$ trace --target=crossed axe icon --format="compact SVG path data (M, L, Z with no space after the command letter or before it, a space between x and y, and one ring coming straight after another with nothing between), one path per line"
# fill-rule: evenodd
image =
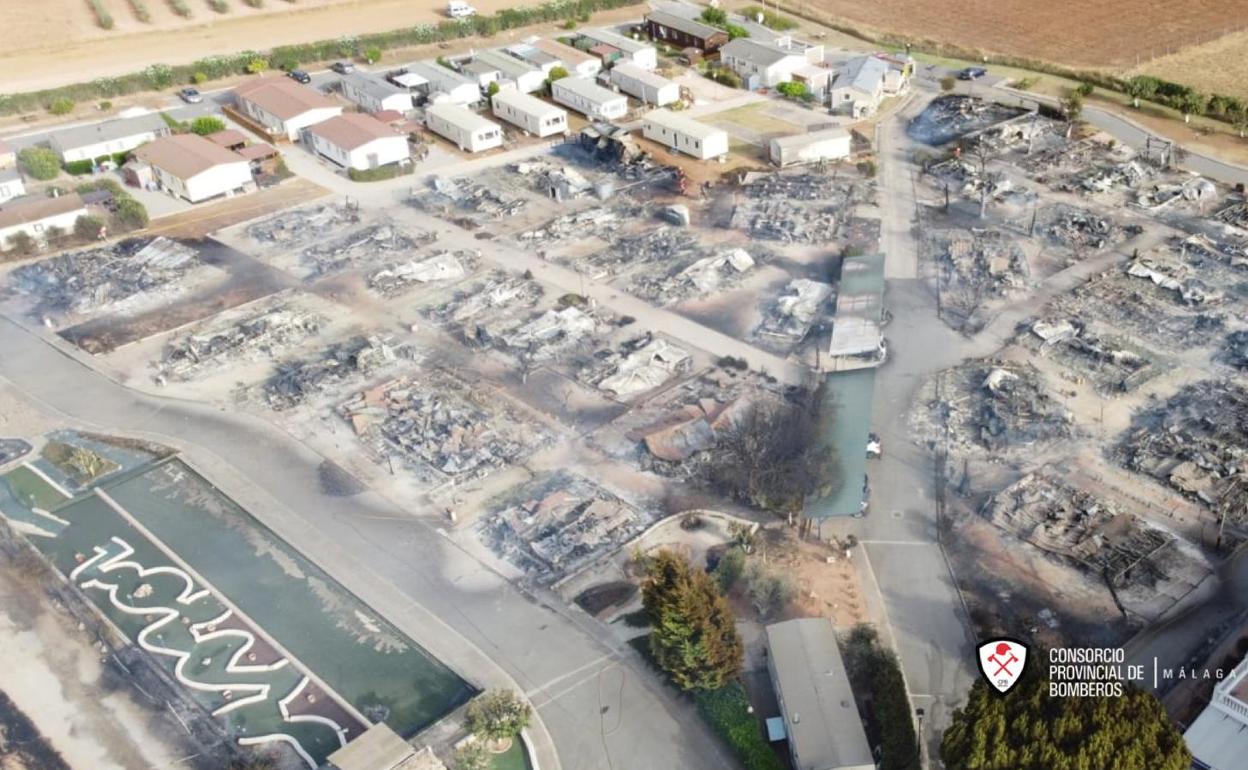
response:
M1013 675L1008 666L1019 660L1014 654L1009 644L1003 642L997 645L996 649L994 654L988 656L987 660L999 666L992 676L997 676L1004 672L1006 675ZM1008 659L1002 659L997 656L1004 656L1008 654Z

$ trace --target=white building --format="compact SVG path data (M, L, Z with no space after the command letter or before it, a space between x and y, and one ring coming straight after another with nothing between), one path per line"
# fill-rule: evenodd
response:
M846 62L836 73L830 88L830 105L831 111L859 118L869 116L875 112L883 98L900 94L907 88L912 64L907 60L879 55L868 55L853 58Z
M14 168L7 168L0 171L0 203L7 201L25 194L25 190L23 178L18 170Z
M565 70L576 77L585 78L594 78L601 70L602 65L600 59L571 46L566 45L556 40L539 39L532 42L533 47L558 59Z
M621 60L630 62L644 69L653 70L657 68L657 53L655 48L648 44L603 28L586 28L577 31L581 37L587 39L596 45L606 45L619 51L621 55Z
M63 129L52 134L49 143L65 163L99 159L116 154L128 152L143 144L173 132L160 114L149 114L137 117L111 120L99 123Z
M67 233L72 230L78 218L88 213L85 204L77 192L56 197L28 198L0 205L0 252L12 248L11 239L20 233L25 233L37 241L45 241L47 231L52 227Z
M664 145L676 151L704 160L728 154L729 148L729 140L726 132L671 111L659 108L648 113L642 118L642 132L644 137Z
M740 76L745 87L750 90L764 87L772 88L784 82L803 82L820 101L826 94L831 75L830 71L818 65L823 59L823 46L807 46L787 38L780 38L773 42L763 42L747 38L739 38L728 43L719 50L721 63Z
M629 63L621 63L609 70L610 82L622 92L648 104L661 107L680 101L680 87L678 83Z
M502 146L502 127L460 105L450 104L442 104L429 107L426 112L426 124L430 130L453 142L462 150L478 152Z
M495 69L499 72L501 81L507 81L514 82L518 90L526 94L541 90L545 86L546 75L542 70L512 55L500 50L489 50L478 53L472 60Z
M840 126L804 134L773 138L770 142L769 155L771 161L781 167L798 164L818 162L824 160L837 160L848 158L851 153L851 134Z
M308 136L312 147L317 153L343 167L360 170L372 169L409 160L410 154L407 138L386 124L368 115L357 113L349 113L325 121L309 129Z
M301 130L342 113L342 107L316 90L300 84L285 76L269 76L254 80L236 87L234 92L237 108L243 114L275 134L284 134L291 142L298 138Z
M557 55L535 45L536 39L531 39L524 42L512 45L504 49L510 54L521 59L542 71L544 75L548 75L555 66L565 66L563 60Z
M363 111L372 113L390 110L405 114L413 110L413 101L409 91L387 81L376 74L362 72L357 70L342 76L341 83L343 96L360 107Z
M405 74L396 77L395 79L422 93L433 103L449 103L463 105L474 104L482 99L481 87L475 79L454 71L435 62L421 61L407 65Z
M240 155L196 134L184 134L162 138L141 147L134 153L137 158L149 165L159 186L170 193L194 203L218 197L229 197L254 190L255 186L248 161Z
M0 169L7 169L16 167L16 152L13 147L0 139Z
M565 77L553 82L551 86L551 93L555 101L581 113L592 119L615 120L624 117L628 111L627 97L602 87L588 80L572 77Z
M1248 658L1245 658L1221 681L1214 687L1212 699L1183 735L1194 761L1193 766L1202 770L1241 770L1248 755Z
M491 98L493 114L497 117L521 128L528 133L541 137L565 133L568 127L566 111L533 96L509 89L500 91Z

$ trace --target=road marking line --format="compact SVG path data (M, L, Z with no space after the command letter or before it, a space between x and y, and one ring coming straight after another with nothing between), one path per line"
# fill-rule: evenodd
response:
M613 657L611 654L605 654L575 669L548 681L535 689L529 690L526 694L531 698L541 692L585 670Z

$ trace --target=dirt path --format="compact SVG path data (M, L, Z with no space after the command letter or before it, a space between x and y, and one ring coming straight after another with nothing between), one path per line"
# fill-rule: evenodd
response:
M36 42L19 50L6 49L0 56L0 92L23 92L133 72L153 63L184 64L206 56L384 31L446 20L442 2L403 0L339 0L331 4L264 14L197 14L198 25L167 28L162 24L117 27L112 33L76 40L79 17L89 18L86 4L78 0L62 14L47 12L45 0L9 0L0 4L0 23L11 20L26 32L20 37ZM595 23L641 17L643 5L595 15ZM518 6L508 0L473 0L473 4L483 15ZM550 24L501 34L490 39L495 45L538 30L550 31L556 27ZM129 16L125 6L114 0L114 17ZM454 43L456 47L466 49L474 43L468 39ZM60 21L69 17L69 43L65 43L66 29ZM288 7L286 3L270 2L265 7ZM22 18L38 19L38 24L17 21ZM66 0L50 0L53 4L63 5ZM148 0L151 8L161 4Z

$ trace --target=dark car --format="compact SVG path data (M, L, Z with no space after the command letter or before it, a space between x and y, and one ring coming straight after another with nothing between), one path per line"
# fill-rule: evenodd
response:
M958 78L962 80L976 80L986 75L987 73L986 69L982 67L968 67L958 72Z
M185 102L189 104L195 104L203 101L203 95L195 88L191 87L187 87L179 90L179 97Z
M355 69L355 65L350 62L345 62L339 61L332 64L330 69L335 73L344 75L353 72Z
M300 70L293 70L288 73L288 77L289 77L302 84L309 84L311 81L311 77L307 72Z

